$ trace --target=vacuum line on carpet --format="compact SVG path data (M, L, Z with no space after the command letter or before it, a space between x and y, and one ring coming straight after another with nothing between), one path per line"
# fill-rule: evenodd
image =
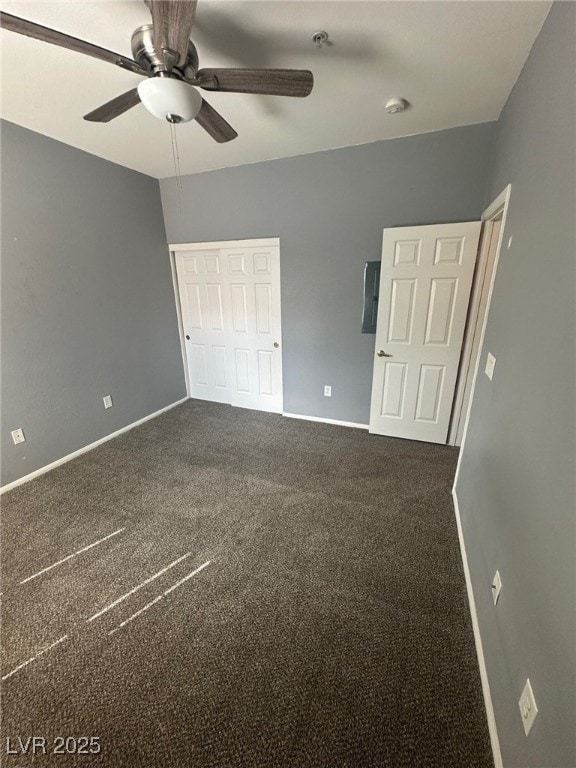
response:
M19 582L20 586L30 581L75 557L80 554L87 551L109 539L119 534L125 530L124 527L85 547L80 549L60 560Z
M114 629L108 632L109 636L113 634L151 607L184 583L201 571L210 564L211 561L207 561L196 569L184 577L136 612L123 621Z
M91 622L105 613L123 601L142 588L156 579L192 554L189 551L188 553L175 560L167 566L156 573L108 605L86 620L87 622Z
M1 680L3 681L7 679L13 675L18 671L37 659L44 654L53 648L57 645L65 641L68 637L68 635L64 635L64 636L60 638L34 656L19 665L14 669L10 672L3 676L2 676Z

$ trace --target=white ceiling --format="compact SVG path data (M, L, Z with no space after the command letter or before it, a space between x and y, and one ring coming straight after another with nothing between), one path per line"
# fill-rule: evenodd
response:
M283 0L200 0L192 37L198 49L201 67L310 68L316 80L312 94L307 99L203 92L209 102L234 126L240 136L229 144L217 144L194 122L176 127L181 173L185 174L494 120L498 118L551 6L551 2L443 1ZM151 116L141 104L108 124L87 123L81 116L139 83L142 78L104 62L2 30L2 84L1 117L122 165L161 179L175 174L169 125ZM151 20L148 9L141 0L99 2L2 0L1 9L130 56L130 36L136 27ZM383 106L392 95L406 98L412 105L404 114L389 116ZM332 44L318 50L310 39L317 30L327 30Z

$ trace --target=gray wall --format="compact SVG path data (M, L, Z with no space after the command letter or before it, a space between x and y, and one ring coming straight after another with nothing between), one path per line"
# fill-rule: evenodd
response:
M576 764L575 735L576 646L575 621L575 375L575 111L575 4L555 3L499 122L489 202L510 182L513 186L504 243L513 235L511 250L503 249L497 274L482 357L490 350L497 359L493 383L480 374L474 397L457 492L505 767L570 768ZM529 675L540 712L528 739L523 733L517 701ZM491 602L490 585L495 568L500 570L504 587L496 610Z
M185 396L185 388L169 260L157 181L123 168L7 122L2 122L2 342L1 481L3 485L78 449ZM22 426L27 442L14 447L9 432ZM102 396L112 394L115 407L104 411Z
M284 409L289 412L361 423L368 423L375 335L361 334L363 262L381 259L382 230L386 227L479 219L486 193L488 157L495 124L484 124L188 176L182 179L182 214L174 178L161 181L162 199L169 243L280 236L281 262L284 378ZM323 397L323 384L332 384L332 398Z

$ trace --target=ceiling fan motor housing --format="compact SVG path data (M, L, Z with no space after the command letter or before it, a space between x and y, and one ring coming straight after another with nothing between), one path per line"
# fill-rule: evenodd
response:
M137 28L132 35L131 42L131 47L134 60L146 71L152 75L161 72L169 71L177 77L182 77L193 79L199 67L199 61L197 51L193 43L189 40L187 57L184 66L176 67L179 57L178 53L166 48L156 48L153 37L153 27L150 23Z

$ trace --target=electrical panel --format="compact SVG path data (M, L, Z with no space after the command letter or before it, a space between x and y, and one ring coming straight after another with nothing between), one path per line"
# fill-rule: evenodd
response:
M380 277L381 265L381 261L369 261L365 263L364 274L364 296L362 320L362 333L376 333L376 326L378 306L378 300Z

